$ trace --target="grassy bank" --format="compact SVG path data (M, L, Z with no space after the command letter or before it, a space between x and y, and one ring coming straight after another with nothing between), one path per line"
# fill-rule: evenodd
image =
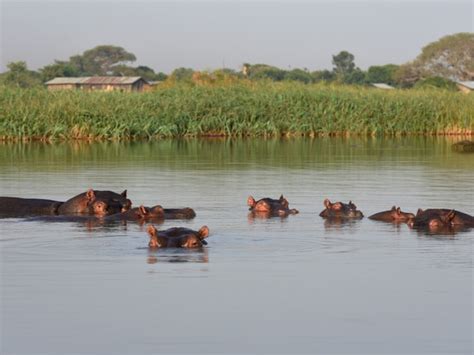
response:
M474 96L435 90L431 91L405 90L380 91L375 89L287 83L272 84L268 83L249 84L237 83L224 86L173 86L161 88L153 92L132 94L128 93L82 92L73 91L49 92L45 90L0 88L0 139L6 140L13 139L149 139L165 137L222 135L227 136L331 135L344 134L375 135L426 134L474 134Z

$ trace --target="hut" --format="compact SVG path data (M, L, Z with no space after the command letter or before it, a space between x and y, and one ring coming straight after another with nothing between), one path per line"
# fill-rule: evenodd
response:
M473 91L474 89L474 81L457 81L456 84L459 90L464 93L469 93Z
M94 76L92 77L57 77L45 83L49 91L50 90L69 90L74 89L88 91L113 91L136 92L141 92L147 90L150 85L146 80L140 77L132 77L122 76L118 77L110 76Z

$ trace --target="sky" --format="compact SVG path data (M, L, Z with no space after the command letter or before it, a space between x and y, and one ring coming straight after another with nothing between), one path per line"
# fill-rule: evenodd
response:
M101 44L117 45L136 55L137 61L132 65L145 65L168 74L177 67L188 67L198 70L211 70L221 68L240 69L243 63L265 63L285 69L294 68L306 68L312 71L332 68L331 57L344 49L354 54L356 65L365 70L372 65L401 64L414 59L421 51L422 47L446 35L461 32L473 32L474 18L473 0L414 0L332 0L278 0L243 1L233 0L210 1L192 0L164 1L71 0L28 1L0 0L0 71L5 71L7 63L20 60L26 61L30 69L37 69L56 60L63 60Z

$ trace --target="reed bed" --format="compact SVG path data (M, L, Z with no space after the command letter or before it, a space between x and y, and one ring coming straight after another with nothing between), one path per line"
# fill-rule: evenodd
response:
M63 91L49 92L43 89L19 89L0 87L0 140L123 140L210 136L266 137L301 135L309 136L328 135L404 135L415 134L436 135L447 134L470 135L474 134L474 96L439 90L401 90L381 91L376 89L356 87L320 85L306 85L295 83L249 83L243 82L230 85L165 85L152 92L140 93Z

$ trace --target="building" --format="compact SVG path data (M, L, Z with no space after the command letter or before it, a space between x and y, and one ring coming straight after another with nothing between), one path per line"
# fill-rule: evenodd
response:
M123 76L119 77L109 76L94 76L92 77L57 77L45 83L49 91L50 90L68 90L75 89L87 91L113 91L136 92L146 91L150 88L150 84L144 79L140 77L131 77Z
M469 93L473 91L474 89L474 81L457 81L456 84L460 91L464 93Z
M372 83L371 85L379 89L389 90L394 89L394 87L384 83Z

